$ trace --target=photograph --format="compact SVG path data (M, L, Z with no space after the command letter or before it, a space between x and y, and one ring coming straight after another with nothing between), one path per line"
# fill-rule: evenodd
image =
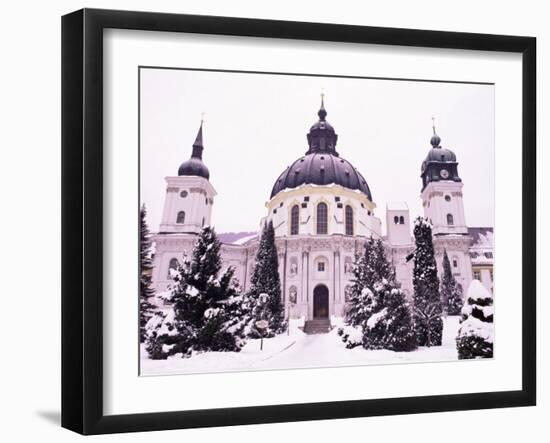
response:
M153 376L416 363L457 361L457 365L484 358L497 358L494 338L495 208L495 84L484 82L341 76L286 72L251 72L164 66L139 66L138 73L139 204L136 208L136 222L139 226L139 295L139 315L136 341L139 346L139 376Z

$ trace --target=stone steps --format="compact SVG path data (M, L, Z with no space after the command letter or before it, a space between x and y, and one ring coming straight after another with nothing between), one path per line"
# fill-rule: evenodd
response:
M314 320L309 320L305 322L303 330L306 334L315 334L328 333L331 329L330 319L312 319Z

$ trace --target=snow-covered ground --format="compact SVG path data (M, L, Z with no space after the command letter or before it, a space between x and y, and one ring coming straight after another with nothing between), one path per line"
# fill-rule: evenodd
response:
M165 360L150 360L142 345L141 354L141 375L185 374L236 371L348 366L412 362L443 361L458 360L455 341L459 323L459 316L444 318L443 345L438 347L422 347L412 352L396 352L384 350L366 350L362 348L347 349L336 331L343 322L338 318L332 318L331 322L334 327L328 334L306 335L300 329L304 321L292 320L291 329L289 336L285 334L263 341L263 350L260 351L260 340L250 340L240 352L212 352L195 355L190 358L172 358Z

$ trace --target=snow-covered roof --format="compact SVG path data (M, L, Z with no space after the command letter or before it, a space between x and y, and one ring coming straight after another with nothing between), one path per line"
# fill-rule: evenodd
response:
M493 248L493 237L494 235L492 227L472 227L468 228L468 232L469 236L473 238L472 246Z
M240 245L247 243L249 241L258 237L258 232L239 232L235 233L231 232L229 233L221 233L217 235L221 243L225 244L229 244Z
M473 265L493 265L494 255L493 251L494 247L494 237L493 228L489 227L474 227L472 228L468 228L468 232L472 239L472 244L470 248L470 256Z

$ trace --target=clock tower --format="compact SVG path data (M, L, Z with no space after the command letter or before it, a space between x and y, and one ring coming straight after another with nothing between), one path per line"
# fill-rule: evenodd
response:
M432 147L423 163L421 168L422 188L421 195L425 217L429 219L433 227L432 231L435 236L454 234L468 234L464 213L462 188L463 184L458 174L458 163L454 152L441 146L441 139L437 134L433 125L433 135L430 141Z

